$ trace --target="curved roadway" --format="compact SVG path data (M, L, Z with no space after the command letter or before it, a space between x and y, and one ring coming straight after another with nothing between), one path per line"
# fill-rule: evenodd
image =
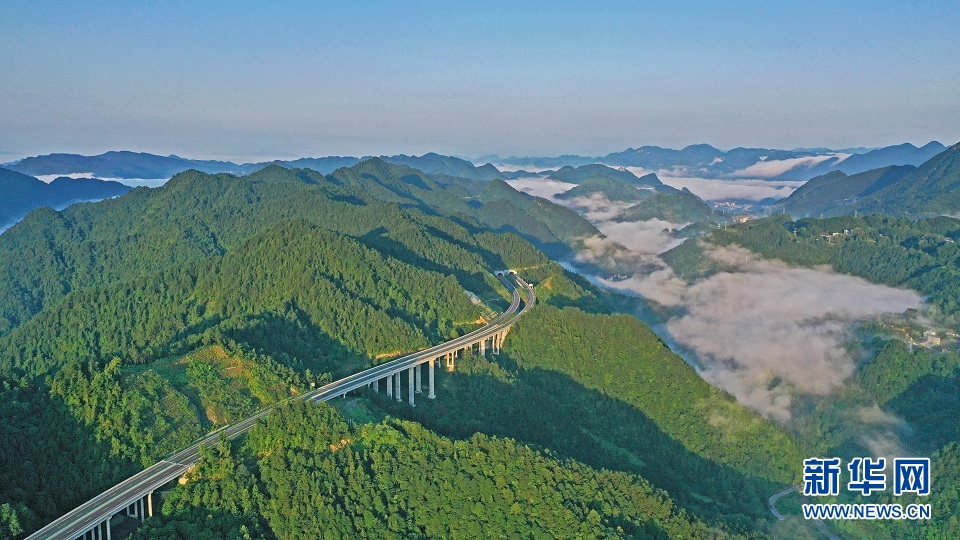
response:
M274 405L259 412L244 420L213 432L192 446L168 457L100 494L29 536L26 540L74 540L134 502L184 474L188 468L199 460L199 446L215 443L223 432L231 440L247 432L255 423L273 410ZM287 400L297 399L311 401L324 401L362 387L387 376L456 351L500 332L509 327L535 303L535 295L532 287L517 276L513 276L519 285L528 290L524 308L518 312L521 297L518 289L503 279L505 284L512 289L512 302L507 310L485 326L470 333L433 347L368 369Z

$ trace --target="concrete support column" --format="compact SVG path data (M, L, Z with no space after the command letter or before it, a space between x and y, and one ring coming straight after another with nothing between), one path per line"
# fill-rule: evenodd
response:
M100 526L99 524L92 530L93 536L93 540L100 540Z
M112 540L112 534L110 521L112 517L107 519L106 524L106 540Z
M137 518L143 521L144 517L143 506L143 499L141 498L136 501L136 508Z
M480 356L484 356L485 355L486 347L486 338L482 338L479 342L479 352Z
M414 370L417 368L414 366L409 368L408 369L408 398L409 404L413 407L415 407L415 375Z
M395 387L394 389L395 391L394 396L397 401L402 401L401 384L400 372L394 374Z
M448 353L447 356L446 363L446 367L449 372L452 372L454 369L454 353Z
M152 517L153 515L152 509L153 505L152 500L152 492L153 494L152 490L147 496L147 513L148 517Z
M373 389L374 393L379 393L379 380L375 380L373 381L372 381L371 385Z
M435 399L435 388L434 384L435 382L434 367L434 363L430 361L428 372L428 384L429 390L428 399Z
M421 380L422 368L422 364L417 364L419 365L414 366L415 384L415 393L422 393L422 384Z
M393 386L392 375L388 375L386 378L386 393L387 397L392 397L393 393Z

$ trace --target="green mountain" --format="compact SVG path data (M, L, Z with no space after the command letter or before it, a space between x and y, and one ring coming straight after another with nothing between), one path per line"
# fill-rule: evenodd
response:
M290 169L308 168L326 175L341 167L351 167L367 159L347 156L332 156L240 164L224 161L188 159L173 155L167 156L125 151L113 151L94 156L85 156L74 154L51 154L26 158L9 167L14 170L31 175L67 174L83 173L110 178L143 178L154 179L167 178L190 169L210 173L250 174L271 165L276 165ZM417 157L404 155L380 156L383 160L394 164L410 166L428 174L436 174L480 180L489 180L503 177L493 165L488 164L478 167L463 159L432 153Z
M498 169L489 163L478 167L463 159L432 153L428 153L421 156L408 156L403 154L392 156L380 156L383 160L393 164L409 166L429 174L434 174L478 180L504 179L502 175Z
M656 175L651 173L639 178L624 168L614 168L599 164L590 164L577 167L565 166L550 174L548 178L570 183L579 184L595 176L604 176L613 179L638 187L658 188L664 186Z
M111 151L100 155L92 156L59 153L25 158L10 167L23 174L39 175L84 173L107 178L167 178L184 171L192 169L207 172L231 172L240 170L241 166L233 163L220 161L192 160L173 155L169 156L159 156L154 154L125 151Z
M713 219L716 215L715 211L701 199L685 188L679 191L671 193L658 193L642 200L637 204L626 209L617 217L617 221L644 221L652 219L659 219L675 223L695 222Z
M916 169L911 166L891 166L872 170L849 176L841 171L835 171L811 179L800 187L789 196L772 207L774 213L783 211L796 218L815 216L831 216L852 213L849 207L856 207L860 199L877 191L897 181Z
M476 200L483 204L477 211L478 219L493 231L502 232L513 232L532 242L553 258L562 258L573 254L581 248L583 239L601 235L599 231L584 218L572 210L547 200L518 191L502 180L493 180Z
M655 194L652 190L639 189L632 183L608 176L596 175L585 180L575 187L565 192L558 194L556 198L564 200L570 200L583 197L588 198L595 196L601 196L611 201L636 202Z
M33 529L217 424L234 420L307 387L475 328L482 314L464 288L502 308L505 293L491 274L495 268L543 265L546 257L515 235L492 235L475 222L457 223L404 195L400 204L359 198L380 188L408 186L414 192L423 174L402 183L407 174L374 180L375 163L331 177L273 167L244 178L186 171L158 189L138 188L124 197L63 210L37 209L0 238L0 308L2 315L0 367L4 396L0 430L4 434L0 457L0 504L5 504L0 530L16 522ZM68 437L13 437L8 434L37 432L57 424ZM384 163L385 171L408 172Z
M908 166L881 168L849 176L839 172L833 172L813 179L776 206L796 217L847 215L862 213L917 217L941 215L954 215L960 212L960 143L935 156L916 168Z
M48 184L37 179L11 170L0 168L0 189L5 195L0 201L0 227L11 224L24 216L32 209L44 206L61 208L78 201L94 201L123 195L133 188L116 182L88 178L82 179L58 178Z
M894 215L924 216L933 215L954 215L960 212L960 142L927 161L909 174L895 182L883 187L863 198L857 206L860 211L872 213L884 213Z
M854 149L854 153L845 159L838 161L834 158L826 160L808 169L798 168L786 172L778 178L792 180L810 178L822 175L832 171L839 171L851 176L872 170L886 168L892 166L918 166L947 149L944 145L936 141L932 141L919 148L909 143L868 150Z
M518 233L561 248L597 231L570 210L518 191L496 179L474 196L475 181L449 179L446 185L417 170L372 159L329 175L272 166L245 177L187 171L158 189L139 188L122 197L59 211L38 208L0 241L0 488L0 531L11 537L35 529L88 497L210 430L309 387L476 328L486 314L466 290L496 309L505 307L507 294L491 271L511 266L537 285L540 304L511 332L498 363L467 354L454 373L438 373L439 399L412 408L370 394L341 402L351 428L323 407L293 407L272 415L246 439L208 450L200 469L167 496L161 516L143 528L142 537L198 536L245 527L252 537L291 538L319 527L349 535L390 529L399 537L423 535L553 536L575 524L587 535L648 537L758 535L769 518L764 496L795 480L799 442L707 384L635 317L612 316L608 296L549 260ZM424 505L470 511L420 513ZM422 424L384 420L388 414ZM425 469L421 457L438 460Z

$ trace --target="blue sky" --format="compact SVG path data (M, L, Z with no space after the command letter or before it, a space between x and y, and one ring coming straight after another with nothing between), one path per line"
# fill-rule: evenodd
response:
M250 2L75 2L14 1L0 9L0 159L51 152L99 153L113 148L243 160L286 156L439 152L473 156L494 152L504 155L602 154L647 144L677 147L704 142L720 147L873 146L938 139L948 145L960 141L960 11L950 2L793 3L743 2L637 3L473 2L459 8L450 2L286 2L282 7Z

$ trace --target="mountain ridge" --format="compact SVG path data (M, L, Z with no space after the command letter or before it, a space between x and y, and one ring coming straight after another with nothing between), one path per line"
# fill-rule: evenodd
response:
M89 178L74 179L66 177L59 177L48 184L34 177L4 168L0 168L0 191L5 195L0 201L0 227L12 224L23 217L33 209L45 206L60 208L75 202L94 201L123 195L134 188L115 182Z

